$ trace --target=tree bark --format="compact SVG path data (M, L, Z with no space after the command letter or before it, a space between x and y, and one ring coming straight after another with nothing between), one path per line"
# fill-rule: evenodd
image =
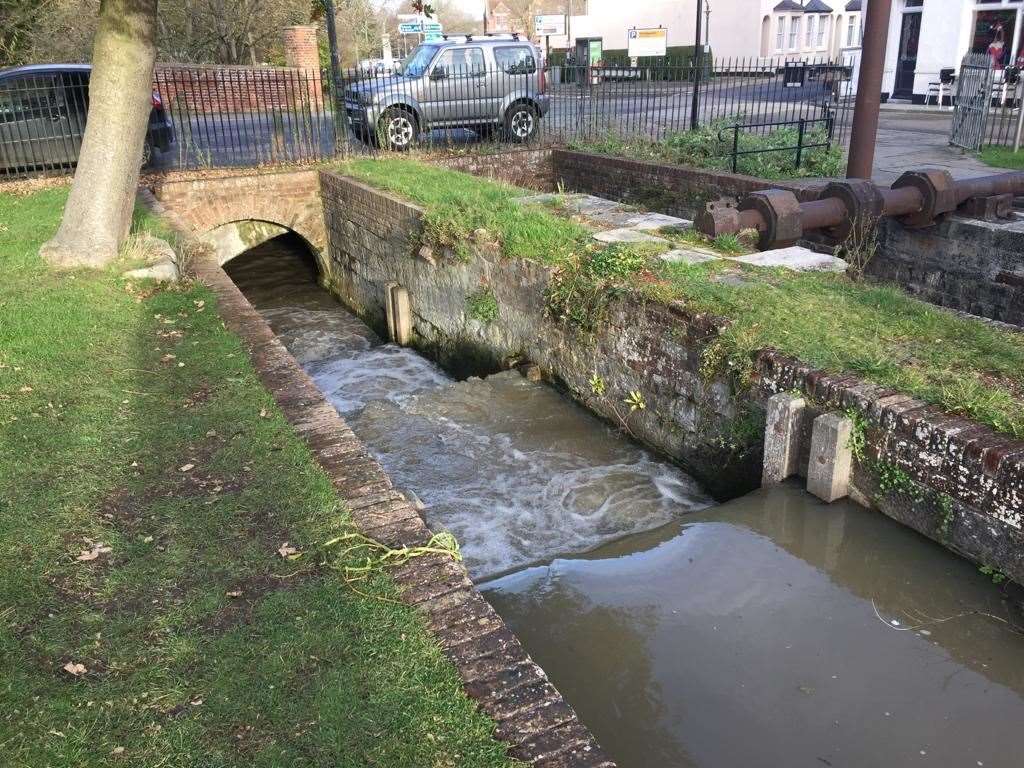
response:
M130 227L151 103L153 75L156 53L154 36L157 13L157 0L101 0L98 27L94 41L87 121L73 183L57 234L41 248L41 255L51 264L61 267L102 267L115 259Z

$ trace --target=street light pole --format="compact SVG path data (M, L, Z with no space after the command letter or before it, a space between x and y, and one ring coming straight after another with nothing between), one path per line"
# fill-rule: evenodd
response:
M696 11L695 45L694 56L690 63L697 62L693 69L693 90L691 102L690 129L695 131L699 126L698 114L699 106L699 91L701 75L701 70L703 63L703 46L701 40L702 4L704 0L697 0Z
M335 128L335 135L344 141L347 133L347 122L344 108L340 54L338 47L334 0L324 0L330 57L330 64L332 84L331 93L332 97L333 117Z
M870 0L867 5L854 111L847 171L847 178L870 179L872 174L880 106L881 87L891 7L891 0Z

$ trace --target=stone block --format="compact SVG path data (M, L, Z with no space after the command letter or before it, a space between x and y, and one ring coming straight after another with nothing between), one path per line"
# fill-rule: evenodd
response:
M842 273L846 271L848 265L845 261L837 257L818 253L801 246L794 246L786 248L773 249L734 258L735 261L756 266L767 267L781 267L795 271L829 271Z
M696 264L711 261L716 261L719 257L705 252L687 249L674 249L659 255L660 259L668 263L691 264Z
M848 496L852 464L852 454L850 442L854 423L848 418L839 414L829 413L817 417L813 422L807 478L807 490L827 503Z
M797 473L800 450L801 421L804 415L806 403L802 397L783 392L770 397L767 402L764 441L764 454L762 472L762 486L776 484Z
M600 242L612 244L615 243L661 243L668 244L667 240L633 228L618 228L598 232L594 234L594 239Z

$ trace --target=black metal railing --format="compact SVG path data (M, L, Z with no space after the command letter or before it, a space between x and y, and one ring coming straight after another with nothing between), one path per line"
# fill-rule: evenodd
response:
M775 121L756 123L735 123L719 130L718 135L720 141L725 142L723 134L732 130L731 149L729 155L731 159L731 171L737 172L740 157L760 154L784 152L795 152L794 169L800 169L806 151L816 149L829 150L833 144L834 117L829 116L821 118L801 118L791 121ZM796 140L794 144L784 144L780 146L767 146L761 145L750 148L740 149L740 134L759 133L768 130L777 133L779 129L791 128L796 125ZM807 128L821 124L820 139L815 141ZM809 134L812 140L808 141Z
M148 166L154 170L269 165L314 161L351 153L372 153L418 146L475 150L483 142L500 142L512 146L552 144L610 136L631 137L658 143L688 130L691 125L715 126L728 119L738 133L772 126L828 123L830 145L845 145L852 103L846 92L851 73L849 66L834 60L709 59L678 64L562 64L539 67L527 46L512 45L488 68L471 56L409 72L346 70L335 85L328 72L266 67L158 65L154 79L153 109L147 134ZM0 177L41 173L65 173L74 167L83 134L88 104L88 68L42 74L5 73L0 82ZM691 112L697 83L696 113Z

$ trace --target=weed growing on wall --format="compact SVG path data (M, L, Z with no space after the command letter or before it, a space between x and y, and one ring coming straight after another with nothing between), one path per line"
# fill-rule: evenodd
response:
M878 218L859 214L853 220L850 233L836 251L836 255L846 261L848 265L847 273L855 282L862 279L869 264L877 254L878 246Z
M466 311L468 316L486 325L497 319L498 315L498 303L491 287L485 286L466 297Z
M984 565L978 568L980 573L990 578L993 584L999 585L1006 581L1008 577L1005 573L998 569L988 565Z
M592 250L570 260L557 269L549 285L546 296L546 306L549 316L584 334L593 333L605 318L608 307L612 300L628 289L630 279L646 268L649 256L653 253L651 246L616 244L600 250Z

